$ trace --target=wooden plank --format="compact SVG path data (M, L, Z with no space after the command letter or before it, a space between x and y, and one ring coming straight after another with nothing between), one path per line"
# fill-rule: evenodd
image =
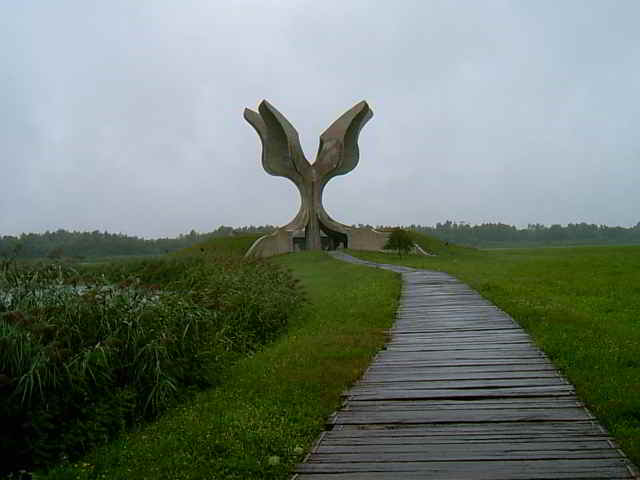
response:
M356 463L368 462L372 463L395 462L442 462L497 461L507 460L511 461L544 460L556 460L579 459L587 460L596 459L619 459L619 454L608 446L604 448L596 449L573 450L568 448L555 450L542 450L530 449L523 445L519 449L512 446L506 447L501 449L470 447L455 450L448 446L443 449L435 446L415 452L409 452L384 450L360 452L336 453L327 453L323 451L313 454L308 463Z
M412 327L418 329L429 328L433 330L474 330L503 329L512 327L511 323L500 319L490 318L450 318L446 319L424 318L408 320L407 319L397 323L398 327L406 330Z
M487 359L475 360L471 359L453 360L416 360L408 361L400 359L380 359L375 368L391 372L398 371L416 371L423 368L451 368L455 367L462 368L480 368L488 366L499 366L512 367L521 366L530 370L549 367L550 362L544 358L536 359Z
M471 330L462 331L458 332L449 330L437 332L426 332L422 333L418 332L412 332L409 334L403 334L403 332L395 332L391 331L392 335L392 340L419 341L431 341L457 339L472 339L480 341L484 340L489 341L496 339L524 339L530 342L530 336L520 330L514 329L508 329L504 330L499 330L491 332L484 330L477 331Z
M339 412L329 423L334 424L370 425L379 424L393 424L456 423L472 423L483 422L487 423L500 422L512 422L572 421L585 420L590 418L584 409L576 408L532 409L513 409L509 410L472 408L464 410L422 411L418 410L374 412L370 411L360 412Z
M382 479L546 479L592 478L609 479L632 478L627 461L612 444L607 434L577 400L571 386L558 374L544 354L533 345L529 336L507 315L471 289L448 274L354 261L361 264L386 268L403 274L404 285L394 327L389 330L390 339L385 349L377 354L362 379L347 392L345 404L330 419L333 429L323 433L321 440L305 463L298 466L295 478L299 480Z
M396 311L396 317L400 320L431 321L447 320L452 319L475 321L485 321L490 320L501 321L507 324L514 324L514 320L502 312L494 308L480 310L476 309L467 311L459 309L456 311L437 311L433 309L426 309L423 307L419 307L408 309L401 308Z
M437 372L414 372L410 370L406 372L398 373L389 373L385 371L377 372L368 372L362 378L359 384L365 383L423 381L441 381L499 379L538 378L557 378L557 373L550 369L539 371L483 372L473 372L466 371L445 373Z
M518 338L523 337L530 340L530 336L516 328L504 329L477 328L455 329L438 329L428 330L424 328L410 330L406 327L401 330L397 331L393 329L389 330L392 340L415 339L433 340L455 338L455 339L472 338L476 339L493 338Z
M417 389L413 390L391 389L382 389L375 391L369 391L365 393L355 393L349 392L347 395L349 399L358 400L376 400L431 399L448 399L465 398L469 399L482 398L503 398L537 396L543 394L546 396L563 396L572 395L573 391L570 386L559 386L499 388L485 389Z
M525 335L482 335L474 334L458 335L452 334L446 337L438 335L425 335L401 336L392 334L391 340L386 347L393 346L430 345L428 346L439 345L444 345L454 347L457 345L469 346L474 345L482 345L487 347L498 344L505 345L511 344L520 345L524 344L531 345L531 339Z
M546 358L529 358L521 359L517 358L507 359L503 358L491 359L448 359L444 360L440 359L415 359L407 360L400 358L382 358L378 357L376 360L376 368L392 369L393 368L399 369L449 367L472 367L495 366L512 366L521 365L524 367L536 368L548 366L550 363Z
M519 398L475 400L471 403L465 400L428 400L384 401L366 401L350 402L344 405L339 411L372 409L373 410L401 410L418 409L422 410L435 409L441 410L446 409L481 408L498 408L505 409L526 407L524 408L570 408L578 406L582 408L582 404L574 398L553 398L536 397L532 398Z
M535 442L544 442L550 445L555 444L565 444L569 442L584 441L585 436L570 433L566 435L522 435L502 436L492 435L471 437L470 439L462 441L459 436L451 437L446 436L426 437L377 437L373 438L353 437L346 437L323 441L321 448L332 446L356 447L366 449L379 447L385 449L392 448L412 448L417 445L427 448L434 446L449 446L453 448L464 448L477 445L507 444L512 446L519 445L525 447ZM602 441L610 444L606 435L594 436L587 437L596 441Z
M453 359L463 354L468 358L471 354L477 358L503 358L510 355L508 351L500 351L500 349L464 349L452 350L448 352L445 350L429 350L429 345L422 348L419 346L411 348L403 348L390 346L379 351L375 359L395 358L401 360L411 361L419 359L423 360L428 359L436 360ZM516 356L515 360L536 359L547 359L539 350L531 346L524 345L515 349L519 351Z
M385 426L378 425L369 427L365 426L348 426L344 428L336 429L326 432L327 438L350 437L359 437L366 436L370 438L381 437L418 437L422 438L437 437L468 438L498 436L502 438L525 435L562 435L599 436L605 435L604 431L595 421L583 421L581 422L535 422L513 423L477 424L451 424L396 426L391 425Z
M393 337L401 335L406 335L438 333L449 333L453 334L460 333L469 333L480 334L483 332L504 331L508 329L512 331L518 331L519 327L513 326L499 326L495 327L482 325L478 326L461 327L445 326L441 326L423 323L415 326L407 325L403 326L401 330L394 328L388 330L389 334Z
M434 474L434 476L427 476L426 472L402 472L400 477L393 472L354 472L333 474L313 473L309 474L301 473L295 474L292 480L397 480L400 478L403 480L423 480L429 478L444 480L457 480L473 478L479 480L548 480L552 479L559 480L570 479L574 480L578 479L587 480L624 480L638 478L626 473L621 476L612 471L598 471L577 475L571 472L565 473L556 473L552 476L546 473L531 472L515 474L496 472L495 474L485 473L478 473L478 476L466 476L462 477L455 473L452 474L441 471Z
M503 358L507 357L522 358L543 358L539 351L529 345L517 344L519 345L495 346L495 348L482 346L466 345L451 347L434 345L436 346L425 345L423 346L398 346L390 345L384 350L380 352L380 357L387 357L428 358L446 359L465 358Z
M498 350L503 351L530 352L539 355L537 350L529 343L508 343L502 344L498 343L488 344L484 343L480 344L468 343L455 343L447 344L426 342L424 343L411 343L401 344L391 343L387 345L385 350L388 352L404 351L411 352L437 352L441 351L448 352L475 351L480 351L488 353L492 353Z
M443 316L427 315L423 313L419 315L403 315L398 317L396 325L399 328L407 328L413 326L427 328L450 328L452 329L465 327L477 329L483 329L490 328L494 329L509 328L518 328L518 326L511 321L491 315L463 315L459 314L454 316Z
M444 389L448 388L463 389L491 388L498 387L515 387L568 385L566 381L556 375L552 377L534 378L514 378L498 379L490 378L474 379L416 380L385 382L384 381L362 380L351 389L356 392L385 389L403 389L407 390L424 389Z
M400 345L427 344L425 345L468 345L479 344L489 346L496 343L505 344L526 344L531 345L531 340L528 336L523 334L511 335L499 334L501 335L485 334L480 334L473 332L463 334L450 334L446 336L440 335L416 334L411 336L405 335L391 335L391 340L387 346Z
M406 369L403 373L411 374L434 375L440 375L445 376L451 374L457 374L465 372L474 373L494 373L507 372L516 373L521 372L526 373L532 371L549 371L556 372L555 368L547 361L539 361L531 364L512 364L501 362L494 364L466 365L419 366L408 363ZM365 375L372 373L387 373L392 374L399 370L387 364L383 365L378 365L374 362L366 371ZM405 368L401 366L397 368Z
M402 478L408 478L403 474L413 472L422 474L422 478L464 478L497 480L504 479L553 479L600 478L609 479L615 476L619 478L632 478L626 470L626 466L620 458L605 458L603 459L563 459L543 460L455 461L435 462L423 461L401 462L355 462L333 463L307 463L299 465L296 470L297 473L359 473L387 472L397 475L402 474Z
M582 452L586 451L610 449L610 443L603 439L563 441L537 441L535 439L525 444L506 441L501 441L489 443L477 443L469 445L465 443L449 444L435 444L419 443L397 444L392 443L337 445L331 444L322 445L318 452L322 454L347 453L382 453L386 454L399 453L423 453L425 458L434 459L438 458L443 459L446 455L451 459L456 459L460 460L472 456L476 457L482 454L521 454L525 452L547 452L570 451Z

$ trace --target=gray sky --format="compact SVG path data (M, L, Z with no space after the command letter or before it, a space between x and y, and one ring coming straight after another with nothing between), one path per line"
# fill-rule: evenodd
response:
M22 0L3 3L0 24L0 235L49 230L105 230L149 237L171 236L191 230L208 231L224 225L285 224L298 212L299 194L289 179L269 176L261 167L259 138L241 114L266 97L297 128L308 160L314 161L320 134L344 111L366 99L375 114L360 135L360 163L352 173L331 180L324 193L326 210L341 223L400 224L431 224L448 219L473 223L502 221L509 224L582 222L629 226L640 222L640 1L626 1L428 1L264 1Z

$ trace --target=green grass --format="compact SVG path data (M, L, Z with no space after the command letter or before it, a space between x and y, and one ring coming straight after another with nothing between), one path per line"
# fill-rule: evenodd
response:
M533 337L535 341L569 380L576 386L577 393L615 438L633 462L640 465L640 246L617 247L594 247L519 249L483 251L470 249L458 249L453 255L444 251L436 257L403 256L387 253L351 252L363 259L449 272L470 285L516 319Z
M386 341L385 329L391 326L400 290L400 278L389 272L339 262L320 252L306 252L278 257L270 261L290 267L305 289L307 300L291 321L287 333L255 355L238 363L221 387L198 394L188 403L169 411L157 421L136 432L125 434L116 441L95 451L80 462L60 466L41 478L56 479L78 478L137 479L286 479L322 430L327 417L339 406L340 393L360 376L374 354Z
M409 231L413 241L428 253L434 254L443 257L448 257L467 254L476 250L474 248L462 246L438 239L438 238L413 231Z
M25 469L44 468L65 457L74 459L129 427L153 418L192 393L218 384L237 360L252 354L280 335L301 303L301 292L296 280L282 267L263 261L245 261L241 257L196 255L121 262L75 269L60 263L0 263L0 424L0 449L6 456L0 467L0 475Z
M227 237L217 237L210 240L179 251L174 254L179 255L190 255L196 253L201 253L206 255L227 256L243 256L255 241L263 235L261 234L254 234L252 235L247 235Z

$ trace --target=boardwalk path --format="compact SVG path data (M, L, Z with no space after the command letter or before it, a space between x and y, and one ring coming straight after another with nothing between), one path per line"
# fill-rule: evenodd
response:
M328 421L332 428L324 433L307 459L296 468L296 480L384 479L634 479L632 467L604 431L576 398L571 385L566 382L523 330L507 315L467 286L448 274L362 261L334 251L333 256L344 260L388 269L401 273L404 281L402 297L390 341L376 357L362 379L346 393L344 406Z

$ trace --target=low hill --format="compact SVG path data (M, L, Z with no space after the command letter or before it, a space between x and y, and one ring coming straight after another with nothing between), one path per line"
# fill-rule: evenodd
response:
M248 235L220 237L213 238L181 250L176 254L180 255L207 254L220 255L243 256L255 241L263 235L261 234L252 234ZM450 242L444 241L432 236L411 230L407 230L414 242L427 252L437 255L447 256L471 252L476 250L475 248L462 246Z
M428 253L446 256L469 252L476 250L476 248L459 246L450 242L444 241L432 236L411 230L409 230L410 235L415 243Z
M249 234L249 235L218 237L213 238L181 250L176 254L181 255L191 255L200 253L209 255L238 256L243 256L255 241L264 234Z

